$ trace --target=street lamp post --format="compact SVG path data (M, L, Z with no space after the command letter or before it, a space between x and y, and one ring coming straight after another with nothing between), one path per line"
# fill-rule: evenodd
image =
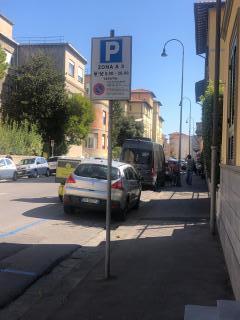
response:
M189 154L191 154L191 118L192 120L191 115L191 99L187 97L182 98L185 99L189 101Z
M179 107L180 105L180 119L179 138L179 143L178 162L179 170L178 177L177 186L181 186L181 172L180 174L181 168L181 153L182 135L182 116L183 98L183 93L184 75L184 46L182 42L178 39L173 38L165 42L161 56L163 57L167 57L166 48L167 44L174 41L179 43L181 45L182 49L182 59L181 86L181 93Z

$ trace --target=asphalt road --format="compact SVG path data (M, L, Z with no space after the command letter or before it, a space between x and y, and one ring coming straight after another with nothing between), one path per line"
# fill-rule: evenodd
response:
M89 212L77 213L71 217L64 214L62 204L59 202L57 194L58 186L54 181L54 177L40 177L42 178L32 179L24 178L20 179L16 182L0 182L0 199L1 203L0 212L0 241L25 244L73 244L84 245L95 236L104 229L105 221L104 213Z
M104 240L105 233L104 229L105 223L105 214L100 212L76 212L74 215L68 216L64 214L62 203L58 200L58 185L54 181L54 177L42 177L35 179L21 178L17 182L5 181L0 181L0 287L5 289L0 295L0 307L4 306L20 294L32 283L81 246L98 246L100 242ZM113 228L117 228L119 224L113 222Z

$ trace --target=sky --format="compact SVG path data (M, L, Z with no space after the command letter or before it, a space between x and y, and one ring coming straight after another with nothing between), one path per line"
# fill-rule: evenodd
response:
M14 36L17 41L22 37L37 37L60 36L64 37L64 41L69 42L88 60L86 68L90 73L91 37L104 37L109 35L110 30L114 28L116 36L131 35L133 39L132 54L132 89L147 89L153 91L157 98L162 104L161 115L164 119L164 134L179 131L179 111L181 76L181 64L182 50L178 42L171 42L167 47L167 57L162 59L161 54L164 43L173 38L177 38L183 42L185 48L184 95L192 100L192 124L201 120L201 106L195 103L195 82L203 79L204 59L196 55L195 44L195 33L193 3L197 0L123 0L119 1L109 0L90 0L86 1L76 0L61 1L57 0L0 0L0 12L14 23ZM189 117L189 101L185 98L183 109L183 132L188 134L189 126L186 121Z

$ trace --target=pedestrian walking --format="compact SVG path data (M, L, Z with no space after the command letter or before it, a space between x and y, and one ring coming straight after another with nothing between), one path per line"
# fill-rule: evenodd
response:
M192 185L192 177L195 165L194 159L191 158L193 157L189 154L187 157L187 166L186 170L187 170L186 182L188 185Z

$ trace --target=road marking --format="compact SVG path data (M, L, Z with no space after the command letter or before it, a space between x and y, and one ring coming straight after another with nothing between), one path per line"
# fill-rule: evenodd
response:
M12 273L22 275L32 276L36 276L36 273L35 272L31 272L23 271L12 269L0 269L0 272L8 273Z
M37 221L36 221L32 223L24 225L24 226L16 228L16 229L5 233L1 233L0 236L0 238L3 238L14 235L22 231L32 227L39 224L46 222L47 220L42 219Z
M0 193L0 195L7 195L9 193Z

